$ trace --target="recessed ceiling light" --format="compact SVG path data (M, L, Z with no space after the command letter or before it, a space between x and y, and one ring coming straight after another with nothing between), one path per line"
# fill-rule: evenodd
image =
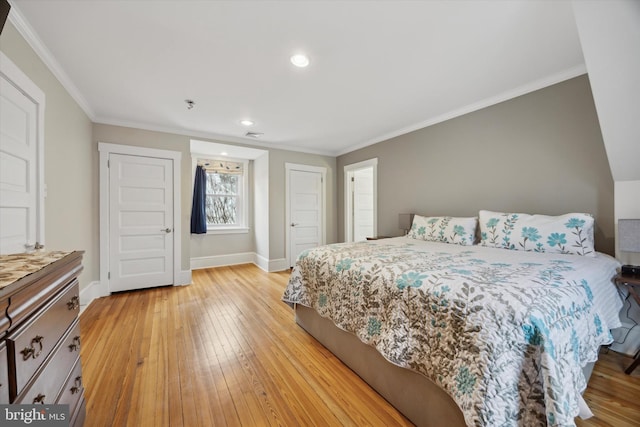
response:
M223 156L227 156L229 154L226 152L221 152L220 154Z
M240 121L241 124L245 126L250 126L254 125L254 122L252 120L246 119L244 119Z
M252 132L247 132L245 135L245 136L253 138L260 138L263 134L264 133Z
M293 65L303 68L308 66L310 62L308 56L307 56L303 54L298 54L291 56L290 60Z

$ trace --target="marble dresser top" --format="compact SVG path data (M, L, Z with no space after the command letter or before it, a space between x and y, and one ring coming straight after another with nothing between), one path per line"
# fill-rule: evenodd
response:
M71 251L50 251L46 252L41 252L25 253L5 255L0 255L0 290L22 278L38 271L50 264L63 258L73 252Z

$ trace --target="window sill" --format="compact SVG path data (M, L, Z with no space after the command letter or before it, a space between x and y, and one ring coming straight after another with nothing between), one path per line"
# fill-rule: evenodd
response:
M226 228L210 228L208 229L206 234L208 235L227 234L246 234L249 232L249 228L245 227L230 227Z

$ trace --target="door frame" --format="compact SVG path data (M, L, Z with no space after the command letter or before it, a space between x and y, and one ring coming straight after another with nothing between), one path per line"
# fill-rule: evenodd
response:
M45 204L46 190L44 178L44 164L45 160L44 153L44 137L45 103L46 97L43 91L12 61L0 50L0 73L5 79L34 103L36 107L36 184L36 220L35 241L41 245L45 246Z
M323 167L290 163L285 164L285 257L288 267L293 265L291 258L291 234L290 230L291 216L290 185L290 171L294 170L306 172L315 172L321 174L321 190L322 194L321 199L322 206L320 210L321 218L321 226L320 241L321 245L326 244L326 184L327 167Z
M353 242L353 202L351 196L351 179L354 175L355 171L368 168L373 168L373 222L374 234L377 234L378 225L377 222L378 217L377 212L377 170L378 158L373 158L371 159L344 166L344 219L345 229L344 242Z
M172 160L173 180L173 213L174 217L173 262L173 286L181 284L181 260L182 256L181 207L180 175L182 153L175 151L98 142L100 184L99 198L100 220L100 282L107 295L109 294L109 275L110 263L109 252L110 242L109 193L110 187L108 162L110 154L118 154L145 157L151 157Z

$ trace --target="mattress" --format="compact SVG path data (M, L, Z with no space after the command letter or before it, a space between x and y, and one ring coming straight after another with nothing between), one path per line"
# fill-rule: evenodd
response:
M390 362L426 376L450 395L460 408L468 425L573 425L586 383L581 367L596 360L599 346L612 342L610 329L620 326L618 314L623 302L612 280L619 263L603 253L593 257L528 252L430 242L404 238L394 238L374 241L329 245L304 252L296 263L283 297L286 302L310 307L342 329L354 334L363 342L373 347Z

